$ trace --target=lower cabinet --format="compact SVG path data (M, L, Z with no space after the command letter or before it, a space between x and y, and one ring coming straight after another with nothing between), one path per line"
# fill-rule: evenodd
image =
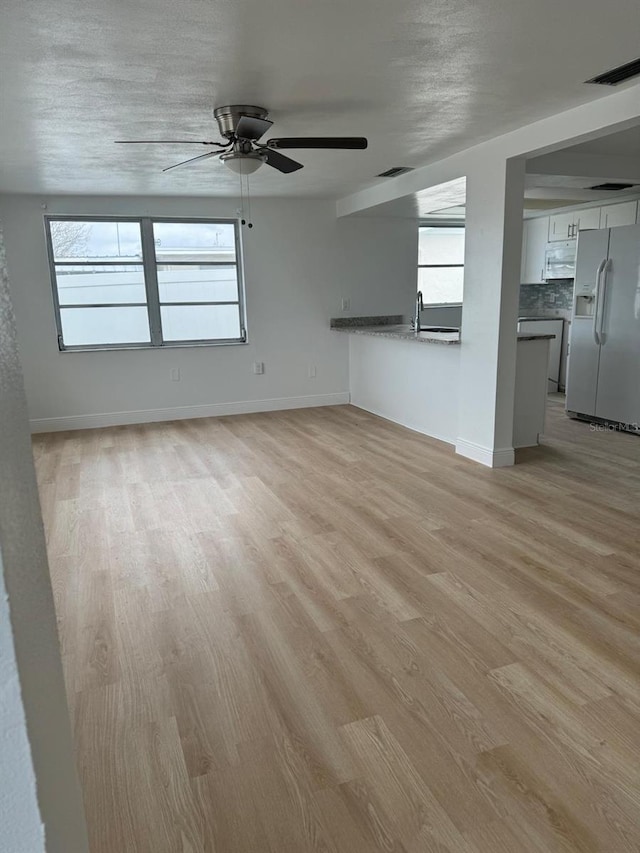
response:
M551 334L556 336L549 341L549 356L548 393L556 392L562 388L564 384L561 368L562 356L564 345L564 321L560 318L530 319L520 318L518 325L518 333L545 334Z

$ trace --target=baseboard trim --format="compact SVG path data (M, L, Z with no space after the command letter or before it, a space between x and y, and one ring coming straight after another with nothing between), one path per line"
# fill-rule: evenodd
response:
M450 437L434 433L430 433L426 432L422 429L417 428L416 426L383 413L373 408L367 407L351 400L351 405L362 410L370 413L385 420L417 433L426 437L434 439L453 446L456 442Z
M508 467L514 465L515 461L515 453L514 448L505 448L494 450L485 447L476 443L459 438L456 442L456 453L491 468Z
M348 404L351 398L348 391L327 394L210 404L154 409L93 414L49 418L31 419L30 424L32 433L69 431L125 425L220 416Z

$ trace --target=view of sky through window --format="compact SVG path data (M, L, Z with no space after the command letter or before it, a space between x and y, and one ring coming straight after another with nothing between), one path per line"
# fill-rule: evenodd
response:
M465 227L421 226L419 230L418 255L418 289L422 291L424 303L430 305L461 304L463 298Z
M51 220L52 241L55 259L59 261L68 258L80 257L93 259L140 258L142 254L140 227L138 222L111 221ZM235 231L232 223L155 222L153 227L156 249L235 249Z
M240 341L244 336L235 223L223 221L196 221L59 219L51 218L49 222L53 255L53 276L58 308L59 342L63 347L112 346L131 344L160 346L168 342ZM142 232L151 224L153 243L143 245ZM152 316L160 320L152 327Z

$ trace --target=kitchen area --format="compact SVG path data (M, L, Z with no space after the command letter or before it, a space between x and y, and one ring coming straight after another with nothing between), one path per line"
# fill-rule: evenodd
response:
M513 411L513 449L537 446L544 431L548 394L559 395L569 417L637 433L640 420L640 131L637 127L527 162L520 275L514 286L518 291L517 349ZM332 330L349 335L351 403L429 436L457 445L460 423L458 386L460 353L465 344L463 329L465 200L463 181L457 181L412 199L418 226L417 300L410 313L371 317L332 318ZM622 172L615 164L634 162L638 168Z
M352 404L421 433L452 445L456 444L459 433L460 349L465 344L458 329L415 324L421 313L417 309L413 322L407 323L403 315L339 318L332 318L332 331L349 335L350 392ZM553 339L551 334L535 330L531 332L518 332L515 385L513 436L513 448L535 447L544 428L546 407L549 346Z
M416 292L411 310L404 314L331 319L332 330L349 336L350 391L352 404L430 436L454 445L458 442L460 420L461 350L466 344L462 331L465 243L464 220L454 218L457 212L447 208L446 219L421 222L418 228ZM551 345L555 343L554 333L536 325L518 330L512 448L535 447L544 429Z
M579 238L586 231L611 229L640 223L640 201L635 197L624 201L611 201L605 204L594 202L569 208L559 208L543 214L529 207L525 211L520 275L518 333L551 335L548 386L549 392L566 392L568 358L574 302L574 285ZM427 324L460 328L462 318L462 297L459 304L436 305L428 304L422 315ZM429 222L432 227L439 227L436 219ZM611 189L608 193L620 191Z
M574 286L578 248L586 241L578 239L584 232L594 230L603 231L607 229L635 225L639 220L638 199L633 199L601 205L595 204L570 210L557 211L547 215L530 216L524 220L520 294L519 331L535 329L555 334L550 350L549 390L565 392L567 385L567 370L574 302Z

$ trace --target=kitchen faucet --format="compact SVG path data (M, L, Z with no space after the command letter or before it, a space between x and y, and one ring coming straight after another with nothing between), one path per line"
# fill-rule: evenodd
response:
M415 332L417 335L420 331L421 321L420 316L420 312L424 310L423 297L422 291L418 291L416 297L415 309L415 313L413 321Z

